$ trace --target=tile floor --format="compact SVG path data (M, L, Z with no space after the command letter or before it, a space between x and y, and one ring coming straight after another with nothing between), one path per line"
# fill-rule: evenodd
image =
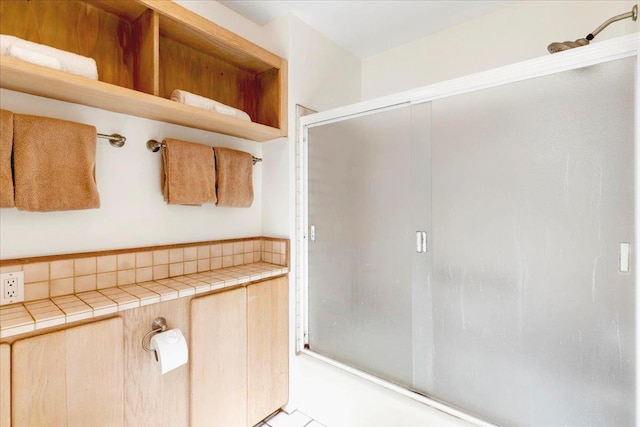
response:
M307 415L299 411L295 411L290 414L283 412L279 413L254 427L325 427L325 426Z
M472 424L360 378L304 354L296 356L297 376L295 385L297 409L302 413L295 418L307 415L309 421L315 420L320 424L274 424L266 424L271 427L307 426L346 427L473 427L489 425L484 423Z
M491 426L485 423L472 424L440 411L327 364L319 360L303 354L295 358L297 369L296 394L297 410L289 414L281 412L253 427L430 427L466 427Z

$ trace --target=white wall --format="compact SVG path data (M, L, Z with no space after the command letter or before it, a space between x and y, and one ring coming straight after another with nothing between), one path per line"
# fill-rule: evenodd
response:
M295 210L295 148L294 143L296 122L294 105L299 104L320 111L360 101L360 84L361 68L360 60L334 43L290 13L266 25L264 29L266 39L271 40L274 51L288 59L288 103L289 107L288 124L289 144L283 144L282 140L276 140L265 143L263 147L264 164L263 217L263 231L264 235L294 238Z
M0 258L7 259L22 257L113 249L253 236L261 234L261 219L262 195L261 164L256 165L254 171L254 204L247 209L217 207L209 203L200 207L168 205L164 202L160 184L160 153L150 153L145 146L147 139L161 140L166 136L211 145L225 146L250 152L261 157L262 149L259 143L107 111L6 90L0 90L0 108L15 112L46 116L94 125L100 133L120 133L128 138L123 148L114 148L105 140L97 140L96 176L101 202L100 209L76 211L40 213L19 211L15 209L0 209Z
M263 235L290 237L291 241L291 252L294 257L298 249L295 240L295 185L296 173L295 132L296 126L295 105L300 104L313 109L322 110L358 102L360 98L360 78L361 74L360 61L354 56L326 38L293 15L286 15L264 26L265 38L273 42L272 49L289 60L288 99L289 112L288 119L288 129L289 141L284 145L280 139L263 144L264 169L263 174ZM289 397L288 410L295 409L297 402L297 370L295 354L296 334L296 279L297 273L295 260L292 256L291 263L289 298Z
M534 1L516 1L503 8L363 60L362 67L362 99L370 99L501 66L548 54L546 48L550 42L581 39L612 16L631 11L634 1ZM613 23L595 38L593 43L633 32L640 31L640 20L633 22L630 18L623 21Z
M357 102L360 98L361 65L360 60L344 49L340 47L306 24L294 15L289 15L291 36L289 89L291 105L300 104L312 109L320 111ZM295 128L295 120L290 120L289 127L290 131ZM290 108L290 119L295 118L295 108Z

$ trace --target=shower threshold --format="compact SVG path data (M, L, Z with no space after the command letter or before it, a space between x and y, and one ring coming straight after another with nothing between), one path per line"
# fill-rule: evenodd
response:
M486 422L466 413L442 403L398 385L380 378L376 376L352 367L308 349L303 349L299 354L306 355L347 373L351 374L361 379L365 380L420 403L470 424L474 426L489 427L498 427L497 425ZM408 426L398 425L398 427L410 427Z

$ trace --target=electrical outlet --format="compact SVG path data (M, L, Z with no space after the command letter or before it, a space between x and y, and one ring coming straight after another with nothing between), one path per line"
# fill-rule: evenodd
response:
M24 301L24 273L20 270L19 272L3 273L0 274L0 305L11 304Z

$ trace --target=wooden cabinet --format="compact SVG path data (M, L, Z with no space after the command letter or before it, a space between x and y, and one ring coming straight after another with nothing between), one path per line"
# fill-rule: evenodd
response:
M117 317L20 339L10 344L0 343L0 427L19 426L105 426L172 425L213 426L252 426L286 404L288 399L288 278L281 277L194 298L181 298L124 311ZM153 319L165 315L171 328L177 327L187 334L189 346L189 364L162 376L152 354L142 350L141 341Z
M246 406L247 375L246 362L247 349L246 328L247 323L246 312L246 287L193 299L191 303L190 373L191 389L191 426L247 426Z
M99 82L7 57L2 57L0 64L0 87L143 117L260 141L286 136L287 122L287 64L285 60L170 1L162 0L135 0L125 1L91 0L43 1L16 0L0 2L0 32L94 58L98 67ZM177 103L168 99L174 89L183 89L245 111L253 118L251 122Z
M286 404L288 399L288 279L284 277L251 285L247 289L247 363L248 368L247 383L247 397L248 425L253 426L266 416Z
M11 404L11 378L10 345L3 342L0 346L0 427L10 427L11 416L11 412L10 408Z
M285 404L288 398L288 279L284 277L250 285L246 287L192 299L191 304L191 348L190 352L191 376L191 426L252 426Z
M27 426L119 426L124 424L123 407L124 362L123 331L122 319L118 317L16 341L12 346L11 369L11 380L12 422L14 427Z
M163 375L160 374L160 367L153 353L143 350L141 343L144 335L150 330L153 319L164 316L170 329L180 329L188 341L189 337L189 298L178 298L117 313L123 319L124 329L125 378L124 391L124 426L129 427L144 427L148 426L159 427L185 427L189 425L189 365L184 365Z

